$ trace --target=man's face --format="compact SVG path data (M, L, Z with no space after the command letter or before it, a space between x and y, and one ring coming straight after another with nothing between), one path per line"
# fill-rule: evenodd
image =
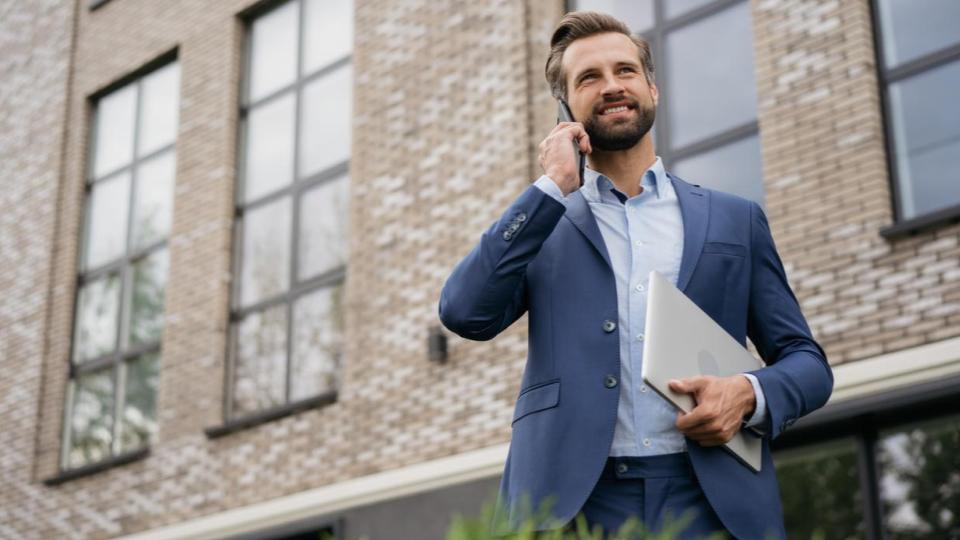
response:
M617 33L603 33L574 41L566 50L562 59L563 73L566 78L568 103L575 119L583 123L594 148L606 151L624 150L635 146L652 127L658 98L658 91L655 85L647 82L643 67L640 63L637 47L627 36Z

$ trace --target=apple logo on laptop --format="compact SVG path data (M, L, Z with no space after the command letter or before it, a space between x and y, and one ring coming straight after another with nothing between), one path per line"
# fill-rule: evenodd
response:
M701 375L706 375L719 376L719 366L713 355L708 350L701 350L698 355L698 366Z

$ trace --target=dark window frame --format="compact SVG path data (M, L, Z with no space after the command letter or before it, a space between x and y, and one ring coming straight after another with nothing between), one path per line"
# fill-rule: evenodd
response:
M671 18L666 17L666 3L670 0L653 0L654 21L651 27L636 34L647 40L651 46L654 64L656 69L655 82L661 96L669 96L669 83L666 77L662 77L659 72L666 64L665 46L667 34L698 22L741 3L749 4L748 0L715 0ZM669 111L665 108L658 107L657 121L655 125L655 145L658 153L667 169L674 162L706 153L759 135L759 118L752 120L681 146L673 147L670 143ZM569 12L575 8L576 0L565 0L565 11Z
M960 61L960 42L905 62L894 68L887 68L885 60L885 51L882 34L883 28L878 0L871 0L869 4L871 16L879 98L887 165L889 176L891 199L893 214L893 224L880 230L882 236L891 239L907 236L933 229L960 222L960 203L905 219L901 206L901 192L891 104L888 92L890 85L953 62Z
M141 164L165 153L176 152L177 137L171 142L142 155L137 153L141 130L143 81L146 77L179 61L178 49L174 48L143 65L131 73L105 86L86 98L88 145L85 154L83 196L83 209L80 220L78 248L74 262L76 273L71 310L72 320L70 342L68 349L68 390L65 394L61 430L61 447L59 455L57 475L45 481L50 485L92 474L145 457L149 454L150 443L131 449L115 451L115 446L119 433L124 399L121 395L127 380L121 380L121 369L126 370L126 364L146 354L161 354L162 338L146 343L121 347L129 328L133 275L136 264L168 247L169 236L138 248L133 248L132 241L134 202L137 194L137 170ZM75 380L84 375L109 370L113 391L111 439L108 457L76 467L69 467L69 454L74 435L72 428ZM127 195L127 216L125 246L122 255L96 267L86 267L87 251L89 246L90 204L93 187L125 173L129 174L129 191ZM115 275L119 283L116 329L117 333L112 351L83 360L75 358L77 342L79 297L84 286L91 282ZM95 167L99 104L102 99L116 91L132 84L137 85L133 138L133 157L126 165L108 171L97 177Z
M325 288L332 288L345 283L346 266L342 265L303 280L299 279L300 208L303 195L324 184L337 181L347 174L349 182L350 158L300 179L300 134L303 91L305 86L339 69L352 65L353 51L308 73L303 73L305 15L305 0L271 0L238 14L244 29L242 75L239 79L240 108L237 129L237 178L235 183L232 266L234 276L230 286L230 315L224 379L223 424L204 429L208 437L215 438L291 415L312 408L322 407L337 401L337 389L291 402L294 306L300 298ZM286 363L285 402L276 406L240 414L234 412L236 356L238 326L245 317L278 306L286 306ZM241 304L241 272L243 259L244 219L245 213L286 198L291 201L291 219L289 284L285 291L260 299L246 307ZM295 100L293 124L293 178L290 184L248 202L244 200L246 164L247 118L251 110L292 94ZM298 32L296 70L295 80L251 101L249 95L254 38L252 28L257 19L290 4L296 4Z
M920 422L950 417L960 413L960 374L925 383L903 386L876 394L828 405L795 422L797 423L770 444L775 459L777 452L830 442L852 437L857 447L859 476L866 533L868 538L885 538L884 519L879 482L880 470L876 455L877 444L881 432Z

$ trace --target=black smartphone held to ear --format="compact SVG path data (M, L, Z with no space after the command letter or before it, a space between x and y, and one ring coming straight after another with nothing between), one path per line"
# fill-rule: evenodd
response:
M579 184L582 188L584 182L585 157L580 150L578 142L574 139L573 143L575 158L578 162L579 180ZM563 99L558 99L558 123L563 122L575 122L568 106Z

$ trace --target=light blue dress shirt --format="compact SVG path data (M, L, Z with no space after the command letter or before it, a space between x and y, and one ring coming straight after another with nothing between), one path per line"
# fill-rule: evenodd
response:
M610 456L652 456L686 451L685 439L675 426L677 411L671 404L645 385L641 372L649 271L656 270L676 286L683 250L683 223L679 202L670 179L666 174L661 160L658 156L653 165L641 177L642 193L629 198L617 189L609 178L586 167L584 174L584 184L580 190L590 207L599 227L613 267L617 290L621 365L620 394L614 438L610 451ZM750 381L756 394L756 409L746 426L759 426L766 417L765 400L757 379L753 375L744 374ZM566 200L554 180L544 175L534 183L537 187L562 204Z

